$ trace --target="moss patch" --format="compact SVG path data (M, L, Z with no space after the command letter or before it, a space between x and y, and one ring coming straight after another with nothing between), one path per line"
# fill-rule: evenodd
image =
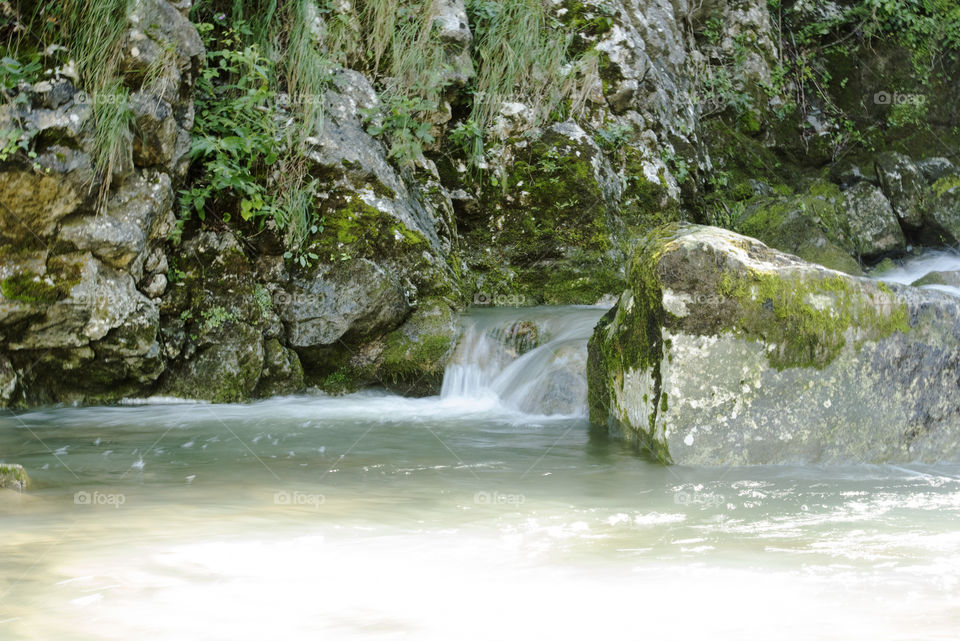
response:
M794 367L808 367L823 368L834 360L846 344L848 330L855 329L862 340L880 340L897 331L910 332L908 311L905 303L895 303L891 294L881 286L878 293L839 275L820 278L792 278L786 275L760 272L750 272L742 276L724 275L719 284L718 294L735 299L743 309L733 329L777 347L768 353L769 364L779 370Z

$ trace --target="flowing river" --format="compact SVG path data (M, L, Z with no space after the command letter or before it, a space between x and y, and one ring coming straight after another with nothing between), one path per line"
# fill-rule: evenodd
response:
M486 640L535 639L797 639L956 639L960 628L960 465L702 468L654 465L616 443L591 434L585 415L584 348L601 307L478 310L465 319L465 334L439 397L412 400L372 391L343 397L303 396L233 406L153 400L114 407L54 408L0 414L0 459L24 464L34 480L30 492L0 491L0 640L149 640L346 639ZM913 266L887 276L909 282L924 271ZM930 269L957 268L960 261L949 255Z

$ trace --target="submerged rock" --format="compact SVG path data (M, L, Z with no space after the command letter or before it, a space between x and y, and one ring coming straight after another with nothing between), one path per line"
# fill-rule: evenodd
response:
M588 377L591 421L642 445L661 461L688 464L747 464L850 461L879 462L956 459L960 454L960 404L956 401L960 366L960 300L941 293L849 276L808 263L733 232L711 227L672 225L656 230L639 246L630 266L628 285L619 302L599 323L589 345Z
M0 489L6 488L20 490L26 489L29 483L29 479L23 467L17 464L0 464Z

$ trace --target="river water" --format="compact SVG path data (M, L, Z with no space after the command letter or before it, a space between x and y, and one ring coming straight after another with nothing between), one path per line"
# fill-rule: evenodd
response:
M654 465L614 442L592 435L585 417L584 344L603 308L480 310L467 318L465 335L440 397L410 400L375 391L342 397L302 396L229 406L159 400L113 407L55 408L0 414L0 460L23 463L35 484L27 494L0 490L0 640L25 640L469 639L798 639L957 639L960 634L960 465L702 468Z

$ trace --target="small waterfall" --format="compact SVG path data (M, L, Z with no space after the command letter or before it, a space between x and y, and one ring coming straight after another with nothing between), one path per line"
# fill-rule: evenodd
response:
M475 310L463 319L464 331L451 364L446 368L441 395L444 400L456 399L495 402L525 413L543 415L586 415L586 379L587 342L597 322L607 309L599 307L501 308Z
M912 256L900 261L898 265L876 276L877 280L894 283L911 284L916 283L923 288L939 290L955 296L960 296L960 254L955 250L928 250L916 256Z

